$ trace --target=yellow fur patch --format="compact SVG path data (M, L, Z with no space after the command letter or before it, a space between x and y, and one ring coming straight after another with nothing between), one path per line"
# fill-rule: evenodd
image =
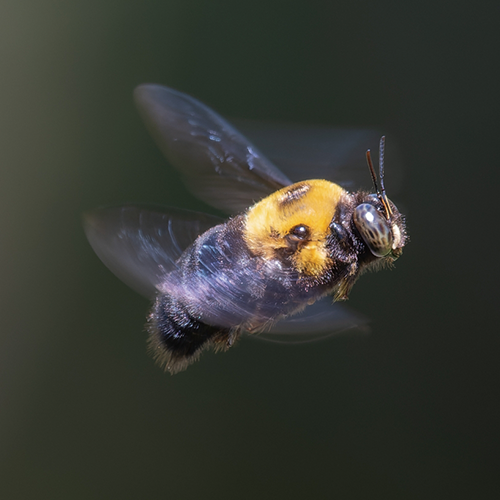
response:
M298 270L310 275L319 275L329 263L329 259L326 249L326 238L329 232L329 227L340 199L347 192L338 185L325 180L308 180L283 188L262 200L249 209L247 213L244 238L249 248L255 253L271 259L276 249L288 247L285 238L295 226L304 225L309 228L310 234L307 242L299 248L293 257Z

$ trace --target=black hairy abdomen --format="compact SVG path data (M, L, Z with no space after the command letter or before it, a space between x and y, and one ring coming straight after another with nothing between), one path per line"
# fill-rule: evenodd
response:
M217 329L199 321L189 314L186 307L168 295L160 295L157 299L155 304L151 313L150 327L151 333L157 335L159 343L171 352L179 356L192 356L202 347L205 342L209 341Z
M227 339L230 330L223 329L206 324L196 319L189 313L188 308L173 297L164 294L158 295L148 319L147 328L150 335L149 344L154 356L165 368L174 373L185 368L189 364L196 359L203 350L211 345L216 341L221 342L222 338Z

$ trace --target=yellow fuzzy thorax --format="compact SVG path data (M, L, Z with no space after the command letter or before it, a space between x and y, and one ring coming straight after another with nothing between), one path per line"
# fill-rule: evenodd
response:
M326 247L326 239L329 232L329 227L340 199L347 192L338 185L325 180L307 180L286 187L261 200L247 211L244 236L249 249L255 253L269 259L275 257L275 251L288 246L286 237L295 226L304 225L309 229L309 236L303 244L299 245L292 258L298 271L310 275L316 276L322 273L330 262Z

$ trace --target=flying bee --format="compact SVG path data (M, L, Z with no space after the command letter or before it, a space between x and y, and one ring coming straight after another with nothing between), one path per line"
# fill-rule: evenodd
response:
M184 370L208 347L226 351L243 332L284 331L298 327L292 316L304 310L298 330L308 333L352 327L357 321L355 317L320 299L329 294L336 301L346 299L357 278L365 271L390 264L400 256L407 239L404 218L386 195L384 183L384 137L379 144L379 181L374 171L370 151L366 153L375 192L349 192L338 184L319 178L294 183L229 123L202 103L180 92L158 85L140 85L135 91L136 104L150 132L169 161L182 175L188 188L202 200L234 216L225 222L217 217L178 209L161 209L132 205L97 210L86 215L85 226L87 237L98 256L119 278L155 302L148 317L149 347L157 361L172 374ZM341 143L353 139L351 132Z

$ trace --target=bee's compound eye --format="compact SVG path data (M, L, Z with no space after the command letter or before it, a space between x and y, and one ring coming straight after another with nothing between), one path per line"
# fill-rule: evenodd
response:
M373 255L377 257L384 257L390 253L392 249L393 237L389 223L379 212L374 206L368 203L364 203L357 206L354 211L354 222L361 236Z
M293 227L291 231L290 232L291 235L299 239L303 239L307 237L309 233L307 226L303 225L296 225L298 226Z

